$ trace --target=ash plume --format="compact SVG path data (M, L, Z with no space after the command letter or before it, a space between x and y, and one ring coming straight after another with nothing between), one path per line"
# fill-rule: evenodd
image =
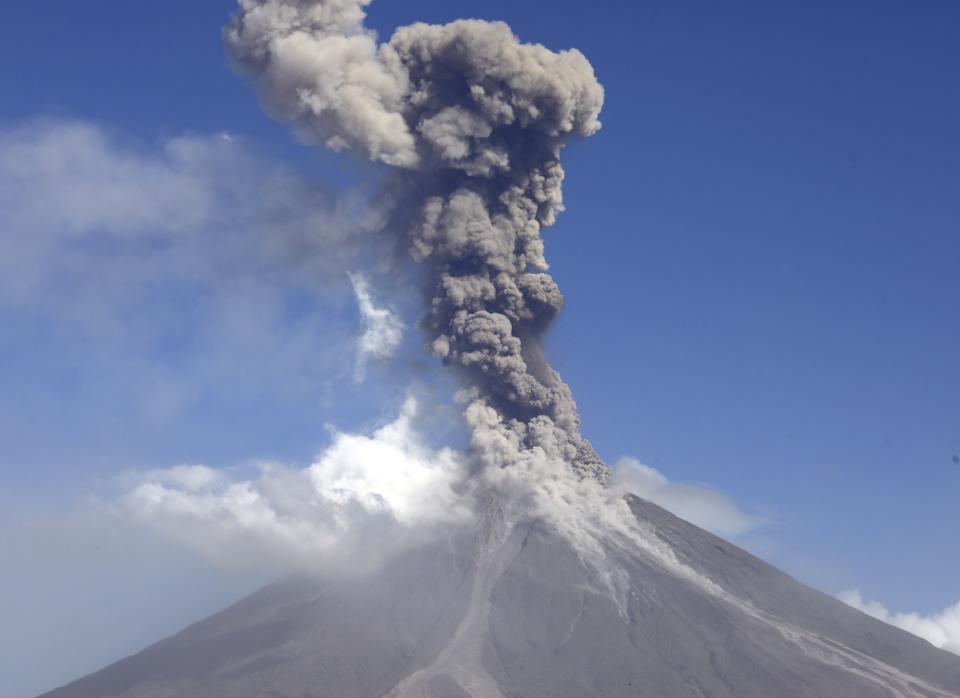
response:
M346 149L395 168L386 185L397 205L392 225L415 259L429 272L429 307L424 320L435 355L459 370L477 398L467 413L477 451L488 465L503 466L520 459L522 452L534 450L567 463L578 476L605 480L609 470L580 432L579 415L569 387L543 356L542 338L564 300L548 271L541 234L563 208L561 151L568 138L596 133L604 94L589 62L578 50L553 52L540 45L521 43L505 23L465 19L441 26L418 23L401 28L384 44L363 23L368 0L239 0L240 11L225 32L226 45L238 69L253 80L268 112L291 125L302 138L337 150Z

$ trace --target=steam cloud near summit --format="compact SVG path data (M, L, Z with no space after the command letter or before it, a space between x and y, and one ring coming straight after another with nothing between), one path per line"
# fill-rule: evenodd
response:
M398 29L388 42L378 44L375 34L363 25L367 0L239 0L240 11L225 32L227 47L238 68L254 82L266 109L279 120L291 123L301 138L339 150L348 150L395 168L384 190L395 203L390 230L404 237L409 253L429 272L428 310L423 324L431 333L432 352L460 372L475 398L467 411L475 450L486 466L501 466L524 460L532 452L568 464L578 476L606 480L608 469L580 433L580 421L570 389L543 356L542 337L564 300L547 270L541 233L562 209L560 150L571 136L589 136L599 129L603 92L588 61L576 50L555 53L539 45L521 44L506 24L464 19L441 27L418 23Z

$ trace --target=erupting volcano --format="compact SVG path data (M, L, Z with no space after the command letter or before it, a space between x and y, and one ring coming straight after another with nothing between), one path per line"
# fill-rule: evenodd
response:
M548 269L541 235L563 209L561 153L568 140L597 133L604 93L588 60L577 50L558 52L519 41L506 24L474 20L402 27L384 44L364 25L366 0L240 0L240 10L224 32L235 67L254 84L267 111L311 144L350 152L388 167L378 199L389 235L408 262L421 268L426 300L421 323L429 350L458 376L471 438L455 488L457 502L471 511L364 572L343 577L314 570L276 584L142 652L47 695L51 698L257 698L457 698L664 697L735 698L960 696L960 659L803 585L744 551L608 483L609 470L580 431L580 417L569 387L547 360L542 340L564 300Z

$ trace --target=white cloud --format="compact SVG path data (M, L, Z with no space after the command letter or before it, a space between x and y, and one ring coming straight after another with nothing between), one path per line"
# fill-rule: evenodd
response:
M465 474L461 456L449 449L431 450L413 427L417 402L409 397L397 419L368 435L336 433L330 446L307 468L299 469L277 464L261 464L258 477L245 480L231 479L226 473L202 466L184 466L143 473L139 483L122 497L113 509L119 517L146 526L228 568L289 570L307 567L334 574L354 574L374 568L386 556L440 532L446 526L471 519L470 495L461 491Z
M727 496L704 485L672 482L659 471L649 466L644 465L634 458L626 457L619 460L613 471L611 482L634 494L657 504L689 522L723 537L736 538L748 533L763 525L763 519L744 512Z
M226 477L220 471L201 465L180 465L165 469L154 469L140 475L138 479L148 482L177 487L189 492L197 492L214 488L224 483Z
M915 613L906 613L892 612L878 602L864 600L859 590L849 590L837 595L840 600L857 609L877 619L900 628L926 640L936 647L960 654L960 603L933 614L926 616Z
M371 358L383 360L392 356L400 344L403 334L403 324L391 310L375 305L368 283L362 275L357 273L348 273L360 312L362 323L362 333L357 341L356 380L363 381L367 362Z
M214 192L200 166L215 149L220 156L235 159L236 153L227 139L170 139L153 155L118 146L103 129L84 122L41 122L0 133L0 176L4 183L4 217L17 228L69 236L79 236L93 231L128 236L160 231L183 232L194 230L218 214Z
M360 195L333 196L293 171L262 156L241 139L223 134L181 136L143 143L97 124L72 120L39 120L0 128L0 320L36 331L36 337L21 337L23 346L63 345L62 361L74 360L80 383L88 376L97 396L110 396L112 412L124 400L123 412L163 425L211 394L223 397L286 401L293 392L314 402L334 375L349 374L348 348L355 338L347 324L335 322L335 309L320 297L345 298L343 270L378 243L379 216Z
M157 276L163 262L162 273L204 279L225 274L272 276L282 273L284 278L308 288L340 281L344 263L357 248L363 235L379 225L379 214L348 193L334 198L303 179L298 174L261 157L241 139L225 134L179 136L152 143L132 142L98 124L80 121L39 120L0 130L0 263L2 289L9 291L16 287L36 292L61 282L60 274L86 268L76 262L85 262L113 274L121 260L128 273L124 280L143 280L145 275Z

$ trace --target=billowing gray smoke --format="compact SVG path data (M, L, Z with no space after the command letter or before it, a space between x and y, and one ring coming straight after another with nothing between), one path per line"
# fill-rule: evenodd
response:
M407 238L412 256L429 270L432 295L426 324L433 333L432 348L445 362L459 368L479 394L473 409L475 442L492 463L509 464L510 452L537 448L570 464L578 475L606 478L607 468L579 432L579 418L571 391L542 355L542 336L564 301L548 271L540 231L553 223L562 206L560 150L569 137L597 132L603 92L588 61L576 50L555 53L539 45L521 44L506 24L464 19L441 27L419 23L401 28L384 44L363 27L365 0L239 0L241 10L225 33L229 52L241 70L255 81L266 108L277 118L292 123L300 136L335 149L349 149L397 168L395 188L404 191L405 203L397 227Z

